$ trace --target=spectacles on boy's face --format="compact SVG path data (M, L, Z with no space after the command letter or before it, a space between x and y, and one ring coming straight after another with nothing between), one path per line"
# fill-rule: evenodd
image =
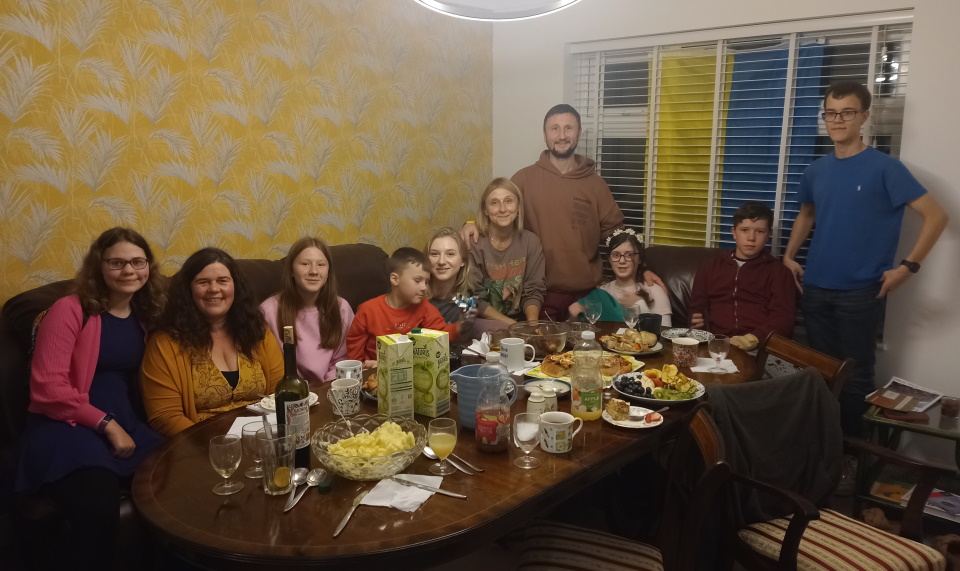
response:
M134 270L141 270L147 267L148 263L148 259L139 257L128 260L120 258L115 258L105 259L104 262L110 270L122 270L128 263Z
M625 253L617 252L612 252L609 257L611 261L615 262L619 261L623 259L627 261L632 261L639 255L635 252L623 252Z
M827 122L834 122L839 117L843 123L844 122L852 120L861 111L857 110L849 110L838 111L829 110L821 113L821 118Z

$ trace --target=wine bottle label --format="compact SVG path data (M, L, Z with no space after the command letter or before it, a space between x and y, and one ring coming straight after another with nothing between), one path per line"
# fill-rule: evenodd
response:
M309 416L309 398L293 401L287 401L283 403L286 424L292 427L293 431L296 435L296 448L299 449L309 446L310 435L309 432L310 427Z

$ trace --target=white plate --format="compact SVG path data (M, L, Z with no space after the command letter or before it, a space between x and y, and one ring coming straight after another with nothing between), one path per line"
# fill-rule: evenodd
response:
M267 410L271 411L275 411L275 398L274 394L269 396L265 397L259 403L261 407ZM315 393L311 392L308 398L308 405L311 406L315 405L319 400L319 396Z
M663 422L662 414L660 420L652 423L648 423L644 420L644 416L654 411L642 407L630 406L630 416L629 420L621 421L613 419L605 409L602 413L602 418L613 425L628 428L650 428L658 426Z
M524 382L523 385L524 389L529 393L536 389L542 389L546 387L553 387L556 391L556 396L561 397L567 395L571 389L570 383L556 379L531 379Z
M690 329L688 334L688 329L684 328L673 328L665 330L661 334L661 338L667 339L671 339L682 337L690 337L696 339L701 343L708 342L714 338L714 334L700 329Z
M650 404L659 407L666 406L670 406L674 404L682 404L691 402L697 400L705 394L705 389L703 385L697 381L691 378L692 382L696 383L697 387L693 397L689 399L679 400L674 400L658 399L651 397L642 397L621 391L614 382L613 386L614 390L625 398L634 401L646 404ZM643 373L629 373L620 376L617 383L625 378L638 377Z
M605 348L604 350L615 353L628 356L644 356L657 354L663 350L663 345L661 342L657 342L649 351L635 351L637 352L620 351L608 348Z

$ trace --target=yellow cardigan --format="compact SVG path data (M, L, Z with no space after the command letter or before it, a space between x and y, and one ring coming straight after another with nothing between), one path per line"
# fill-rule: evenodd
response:
M148 341L142 365L141 379L145 409L150 426L158 432L168 437L176 434L200 421L196 408L192 366L189 354L183 351L177 342L164 333L157 333ZM283 361L281 349L272 333L267 329L264 338L255 349L253 365L261 369L266 381L265 394L273 394L277 383L283 378Z

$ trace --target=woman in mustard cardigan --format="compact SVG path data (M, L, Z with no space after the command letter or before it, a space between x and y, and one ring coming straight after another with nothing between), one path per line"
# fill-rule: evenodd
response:
M191 255L173 278L159 333L153 336L148 343L141 374L146 412L151 426L162 434L170 436L214 415L259 401L262 394L272 394L283 373L282 353L275 338L268 330L258 307L233 258L217 248L205 248Z

